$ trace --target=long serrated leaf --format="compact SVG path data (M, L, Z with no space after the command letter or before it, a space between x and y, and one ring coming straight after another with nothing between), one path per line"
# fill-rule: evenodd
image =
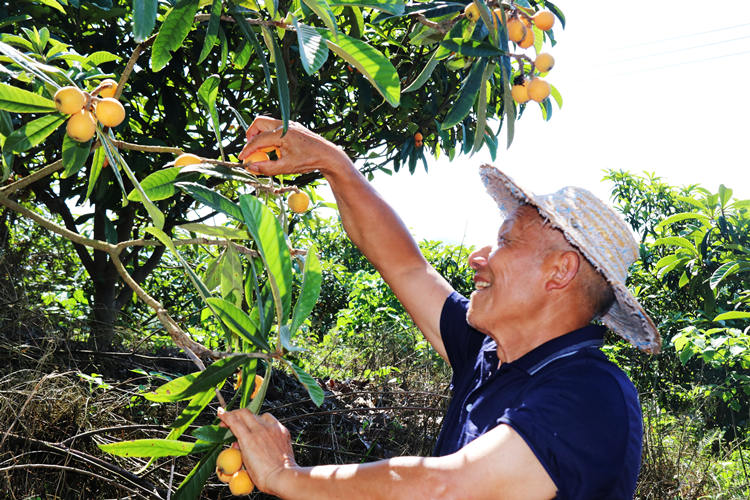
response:
M733 261L725 263L718 268L714 272L711 276L709 281L710 287L712 290L716 289L721 282L732 275L738 272L741 268L741 262Z
M511 89L510 72L504 63L500 65L501 73L501 82L503 93L503 105L504 123L506 127L507 138L506 141L506 148L510 147L513 141L515 129L516 111L515 103L512 97Z
M199 0L178 0L175 6L167 15L159 30L156 38L152 46L151 67L153 71L158 72L166 66L172 57L172 52L177 50L182 47L185 39L192 28L193 24L193 19L199 8Z
M58 1L54 0L39 0L39 3L46 5L55 9L59 11L64 14L66 14L66 13L63 7Z
M439 59L437 58L438 50L435 50L432 54L430 58L425 66L415 80L406 88L401 92L404 93L411 92L417 90L423 86L433 73L434 69L437 65L439 63Z
M177 226L177 227L188 231L229 240L246 240L250 238L249 234L245 231L237 228L224 226L213 226L200 223L188 223Z
M286 69L286 65L280 48L275 35L267 26L262 27L264 33L271 42L272 52L274 55L274 62L276 70L277 82L277 88L279 99L279 104L282 121L282 136L287 132L291 113L288 80Z
M381 52L364 42L347 36L341 33L334 39L329 31L319 28L318 31L325 40L329 48L341 58L358 69L361 74L366 78L391 106L398 107L400 100L400 82L397 71L390 61Z
M706 224L710 222L710 218L704 214L693 212L682 212L668 217L657 224L654 228L655 231L661 231L665 227L674 223L686 220L699 220Z
M722 321L736 319L746 319L750 318L750 312L736 311L731 311L723 313L716 316L712 321Z
M56 130L58 127L64 123L67 117L56 113L49 115L43 116L27 123L15 130L7 137L3 146L3 151L19 153L24 152L40 143Z
M402 0L332 0L328 3L331 7L340 6L355 6L369 8L383 11L396 16L402 16L405 12L405 2Z
M218 425L204 425L192 431L191 435L202 441L216 443L224 443L227 429Z
M279 337L281 344L287 351L292 352L298 352L303 351L306 349L294 345L291 339L292 335L288 325L284 324L279 327Z
M334 34L334 38L338 38L338 30L335 17L330 8L327 0L303 0L301 1L320 18L328 29Z
M170 167L168 168L159 170L149 175L140 182L141 187L151 201L158 201L172 197L176 192L175 181L182 167ZM142 199L141 192L134 188L128 195L128 200L140 202Z
M487 88L490 84L490 80L495 68L495 63L491 62L485 69L482 76L482 83L480 86L480 91L478 96L476 112L476 125L475 134L473 142L473 151L475 152L479 151L484 143L484 138L486 127L487 103Z
M264 73L267 88L270 94L272 90L272 84L270 70L264 51L262 49L255 33L251 26L246 21L242 13L233 8L230 12L236 23L247 39L251 43L253 48L261 63Z
M217 457L223 447L219 444L214 444L212 447L208 448L207 452L185 478L178 488L171 500L194 500L200 497L205 484L211 475L215 473L215 466Z
M309 374L292 362L286 361L293 370L298 379L306 388L313 402L318 406L319 406L323 403L325 396L324 392L314 379Z
M192 196L195 200L200 202L237 220L245 222L241 210L239 206L221 194L197 183L180 182L175 184L175 186Z
M218 88L220 81L219 75L213 74L206 79L200 87L198 91L199 98L209 112L211 125L219 146L222 160L224 156L222 144L219 117L216 107L216 101L218 94Z
M217 313L220 320L233 332L252 344L266 351L271 351L270 346L262 339L255 335L260 326L252 320L244 311L229 301L218 297L212 297L206 300Z
M263 381L255 397L247 408L254 414L258 414L265 397L272 375L272 365L268 363L263 379Z
M81 143L72 139L65 133L62 146L62 157L64 169L61 178L67 178L76 173L81 169L89 155L91 146L91 140L85 143Z
M13 112L22 113L38 113L51 112L56 110L54 101L29 91L12 86L4 83L0 83L0 109Z
M97 444L102 451L116 456L133 457L154 457L177 456L183 456L207 450L215 445L211 443L195 442L187 442L175 440L157 439L137 439L139 440L124 441L106 444Z
M451 128L461 122L469 113L473 105L482 83L482 76L487 63L487 59L480 59L475 62L464 81L459 91L459 94L452 107L447 114L442 125L443 129Z
M222 9L222 0L213 0L210 16L201 52L197 62L199 64L206 58L216 44L217 43L220 20Z
M474 40L465 40L458 38L453 38L451 39L443 40L440 44L442 47L467 57L495 57L503 55L507 55L507 53L497 48L486 42L482 42Z
M322 37L315 28L298 22L295 16L292 21L297 34L298 45L300 49L300 58L303 68L308 75L312 75L319 70L328 58L329 50L327 45Z
M91 67L92 66L98 66L108 62L119 61L123 58L117 55L107 51L97 51L87 56L83 62L83 66Z
M89 198L97 181L104 164L106 157L106 153L103 147L99 146L94 152L91 165L85 199Z
M184 400L215 387L231 375L241 366L251 360L245 355L235 355L217 361L208 366L205 370L193 373L168 382L156 389L142 394L147 400L158 402L171 402Z
M320 262L316 254L316 247L311 245L306 254L302 288L294 308L290 330L290 335L294 335L300 326L310 314L316 303L320 294L320 290L322 281L322 272Z
M689 250L692 254L696 256L698 255L698 251L695 246L687 239L682 237L672 236L668 237L660 238L654 241L653 245L677 246Z
M264 264L269 273L269 278L277 307L277 318L280 324L284 323L290 312L291 302L292 271L290 254L281 226L272 212L255 197L251 195L242 195L240 199L240 206L249 232L255 241Z
M242 182L252 181L256 178L242 169L228 167L223 165L203 164L193 164L182 168L182 173L189 173L194 172L226 180L230 180Z
M216 394L215 389L220 389L220 387L209 389L201 393L195 395L190 401L187 407L185 407L171 426L172 428L166 438L169 440L178 439L213 399Z
M158 0L133 0L133 34L136 42L140 43L147 39L151 34L155 25L157 14Z

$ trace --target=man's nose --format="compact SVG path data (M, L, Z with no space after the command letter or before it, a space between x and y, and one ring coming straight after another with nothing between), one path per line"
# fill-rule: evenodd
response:
M491 246L485 246L471 253L468 259L470 268L474 270L477 270L486 264L488 256L491 250Z

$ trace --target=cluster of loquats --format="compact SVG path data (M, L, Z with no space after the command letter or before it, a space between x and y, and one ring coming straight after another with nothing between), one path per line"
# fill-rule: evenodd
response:
M90 93L73 86L62 87L55 93L54 98L55 105L58 111L64 114L70 115L66 127L66 135L79 142L86 142L92 139L96 132L96 125L97 121L106 127L116 127L125 119L125 110L121 103L114 97L117 90L117 82L108 79L101 82L99 86Z
M548 10L542 10L532 14L529 9L519 7L511 3L502 7L495 8L492 12L494 27L498 29L498 25L505 18L507 23L506 28L508 40L522 49L527 49L535 45L534 27L543 32L549 31L553 27L555 20L554 14ZM549 84L537 75L542 75L550 71L554 65L554 57L547 53L538 53L533 61L527 56L514 55L519 62L520 68L520 74L514 79L511 91L513 99L520 104L524 104L530 100L541 102L549 96L551 90ZM475 22L480 18L479 7L472 2L467 5L464 11L465 17L471 22ZM524 59L532 62L528 77L524 71Z
M420 132L416 132L414 136L415 146L415 147L419 148L423 146L423 136Z
M216 473L219 480L228 485L231 493L236 496L247 495L253 491L254 485L247 472L243 467L242 460L242 456L240 450L236 448L226 448L218 456L216 462Z

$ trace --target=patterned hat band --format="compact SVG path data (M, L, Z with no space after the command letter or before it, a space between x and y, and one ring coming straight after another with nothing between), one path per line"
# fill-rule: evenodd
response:
M613 331L643 351L651 353L659 353L661 346L660 336L653 322L625 285L629 266L639 257L638 246L628 226L615 211L587 190L576 187L566 187L554 193L537 196L520 188L514 181L491 165L481 165L480 176L487 190L496 202L503 217L508 217L522 204L532 205L551 226L561 231L567 240L603 275L614 291L615 301L612 306L601 318L602 322Z

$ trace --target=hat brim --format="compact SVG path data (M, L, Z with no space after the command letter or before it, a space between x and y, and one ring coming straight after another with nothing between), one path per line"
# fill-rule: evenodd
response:
M601 265L596 259L576 237L574 232L570 230L568 221L546 208L543 204L538 202L534 194L525 190L494 166L485 164L480 167L480 175L487 190L497 204L503 217L508 217L520 206L526 204L534 207L551 226L561 231L567 240L580 251L583 256L602 274L614 291L615 301L611 307L600 319L606 326L642 351L654 354L661 350L661 338L654 323L636 299L620 280L616 279L608 270L606 266Z

